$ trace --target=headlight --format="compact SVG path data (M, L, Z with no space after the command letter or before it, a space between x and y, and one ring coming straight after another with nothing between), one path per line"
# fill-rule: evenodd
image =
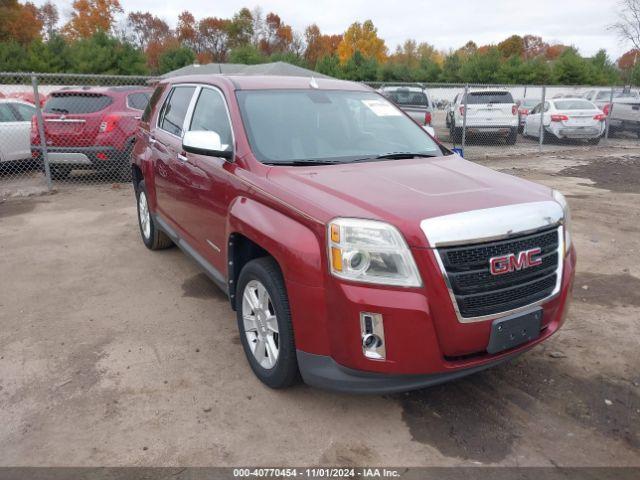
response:
M420 287L422 283L419 273L412 255L403 237L395 227L386 223L372 220L340 218L332 221L328 227L328 243L330 267L332 274L340 278L361 282L408 287Z
M569 251L571 244L572 240L570 231L571 227L571 221L570 210L566 199L563 194L556 190L553 190L553 197L556 202L560 204L563 210L564 214L563 225L564 234L565 256Z

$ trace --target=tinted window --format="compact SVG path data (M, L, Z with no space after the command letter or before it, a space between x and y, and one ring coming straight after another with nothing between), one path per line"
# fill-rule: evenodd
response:
M177 136L181 136L184 122L189 105L196 87L175 87L171 93L163 109L162 116L159 123L160 128Z
M158 86L154 91L147 105L141 118L142 122L148 122L150 119L152 110L155 106L159 100L163 92L164 88L162 86Z
M145 93L134 93L127 96L127 103L128 107L133 109L140 110L145 110L149 102L149 94Z
M47 101L44 108L44 113L79 114L93 113L104 109L112 103L111 97L104 95L99 95L91 93L58 93L51 96Z
M467 104L487 104L491 103L504 104L509 104L514 103L511 93L507 92L474 92L467 95Z
M201 131L212 131L218 133L223 145L232 145L232 137L230 124L228 118L225 102L222 96L218 91L206 88L202 90L197 101L191 121L190 130Z
M13 111L9 106L8 104L0 104L0 122L12 122L17 120Z
M406 90L395 90L393 91L386 91L385 93L391 100L400 105L417 105L427 107L429 102L425 93L420 91L419 92Z
M30 121L35 113L35 107L28 105L17 103L19 104L13 104L14 108L17 110L18 114L23 121Z
M595 110L597 107L590 102L585 100L563 100L559 101L554 101L556 109L561 110Z
M439 156L443 153L437 145L421 127L401 113L398 108L382 96L372 92L297 90L247 90L236 92L243 120L254 155L261 161L269 163L285 163L295 161L319 161L346 162L394 152L410 152Z

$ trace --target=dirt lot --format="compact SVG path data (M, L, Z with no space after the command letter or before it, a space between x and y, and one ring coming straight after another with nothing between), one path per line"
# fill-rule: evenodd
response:
M242 353L233 314L223 296L178 249L150 253L139 240L130 188L66 185L53 195L8 200L0 205L0 465L305 465L309 464L466 465L640 465L640 166L640 148L583 149L543 156L521 156L483 161L488 166L558 188L567 194L573 210L573 233L580 257L574 299L566 326L555 337L513 362L457 382L409 394L359 397L325 392L303 386L276 392L263 387L253 376Z

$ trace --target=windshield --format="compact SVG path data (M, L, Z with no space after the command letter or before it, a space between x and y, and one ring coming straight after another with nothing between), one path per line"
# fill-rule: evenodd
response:
M327 90L246 90L237 92L241 114L252 150L257 159L264 163L284 163L321 161L344 162L364 160L391 153L408 152L432 156L442 156L442 151L433 139L418 125L406 116L393 104L377 93Z
M588 101L584 100L579 100L569 100L555 101L555 106L557 110L596 110L597 108L595 105Z
M425 93L421 91L412 91L399 89L397 90L389 90L384 92L392 101L399 105L417 105L427 107L429 102Z

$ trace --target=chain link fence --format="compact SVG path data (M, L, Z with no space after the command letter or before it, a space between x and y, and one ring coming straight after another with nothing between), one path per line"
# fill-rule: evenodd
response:
M0 197L65 184L92 184L126 182L130 179L129 159L138 122L153 91L153 77L53 74L0 73ZM623 87L537 86L459 84L368 83L399 106L447 146L471 160L486 157L595 147L600 144L638 146L640 134L640 96L637 90Z

